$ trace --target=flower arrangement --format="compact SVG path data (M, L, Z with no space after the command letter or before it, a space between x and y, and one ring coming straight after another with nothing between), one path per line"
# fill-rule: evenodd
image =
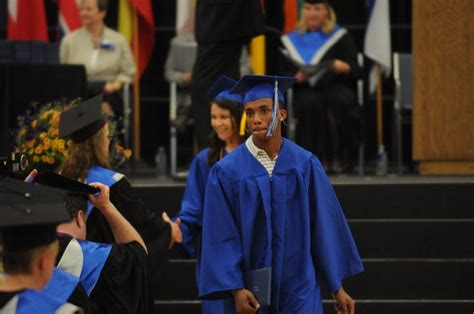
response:
M16 148L19 152L23 152L27 154L30 160L36 168L55 170L63 161L68 155L68 149L73 140L67 138L63 139L59 138L59 125L60 115L62 111L75 105L78 101L74 101L69 104L58 102L51 103L41 106L37 105L33 105L33 110L28 111L22 116L18 117L18 127L15 134ZM109 123L109 134L112 134L112 144L110 150L111 162L114 167L119 166L131 157L131 150L121 146L117 136L120 132L116 127L116 122L112 116L105 114Z

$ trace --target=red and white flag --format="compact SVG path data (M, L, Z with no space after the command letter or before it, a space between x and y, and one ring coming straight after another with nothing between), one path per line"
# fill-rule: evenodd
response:
M82 23L80 17L80 0L59 0L58 6L59 16L59 23L62 31L64 35L65 35L81 27Z
M8 0L8 14L7 35L7 39L12 40L31 40L48 41L48 35L47 22L44 4L44 0Z

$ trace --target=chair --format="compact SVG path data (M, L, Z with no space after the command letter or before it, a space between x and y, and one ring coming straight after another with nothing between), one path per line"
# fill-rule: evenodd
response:
M394 67L393 71L395 86L394 108L393 115L393 142L392 146L393 154L393 159L396 164L398 174L403 174L403 127L412 123L412 55L408 53L393 53L393 63Z

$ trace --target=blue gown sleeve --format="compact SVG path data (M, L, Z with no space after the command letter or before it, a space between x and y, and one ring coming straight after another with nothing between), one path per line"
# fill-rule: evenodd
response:
M181 221L181 229L183 236L183 243L188 252L193 256L196 256L197 244L197 237L201 231L202 221L202 214L204 202L204 196L209 170L208 165L203 163L199 158L195 157L192 162L189 171L188 180L181 205L181 209L178 215Z
M311 159L311 174L308 188L309 190L312 219L312 251L313 257L316 262L316 267L324 276L332 293L336 291L342 286L342 281L346 278L354 275L363 271L363 266L357 249L350 230L336 195L322 166L317 158L313 156Z
M231 199L232 192L230 182L225 177L221 168L216 164L212 169L209 177L206 189L203 217L202 249L199 288L199 294L201 298L208 299L215 299L231 297L230 292L235 289L240 289L244 287L241 265L243 258L241 241L236 214L232 206Z

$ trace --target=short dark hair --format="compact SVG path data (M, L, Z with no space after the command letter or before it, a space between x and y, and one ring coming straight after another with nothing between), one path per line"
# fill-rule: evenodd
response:
M68 194L65 199L65 207L71 218L71 220L75 218L78 212L82 210L86 212L87 206L87 198L84 196L80 195Z
M44 254L47 250L52 249L52 246L57 246L57 239L55 242L31 249L30 250L15 252L2 252L2 261L5 274L31 274L33 262L42 254ZM57 248L54 249L57 250Z

